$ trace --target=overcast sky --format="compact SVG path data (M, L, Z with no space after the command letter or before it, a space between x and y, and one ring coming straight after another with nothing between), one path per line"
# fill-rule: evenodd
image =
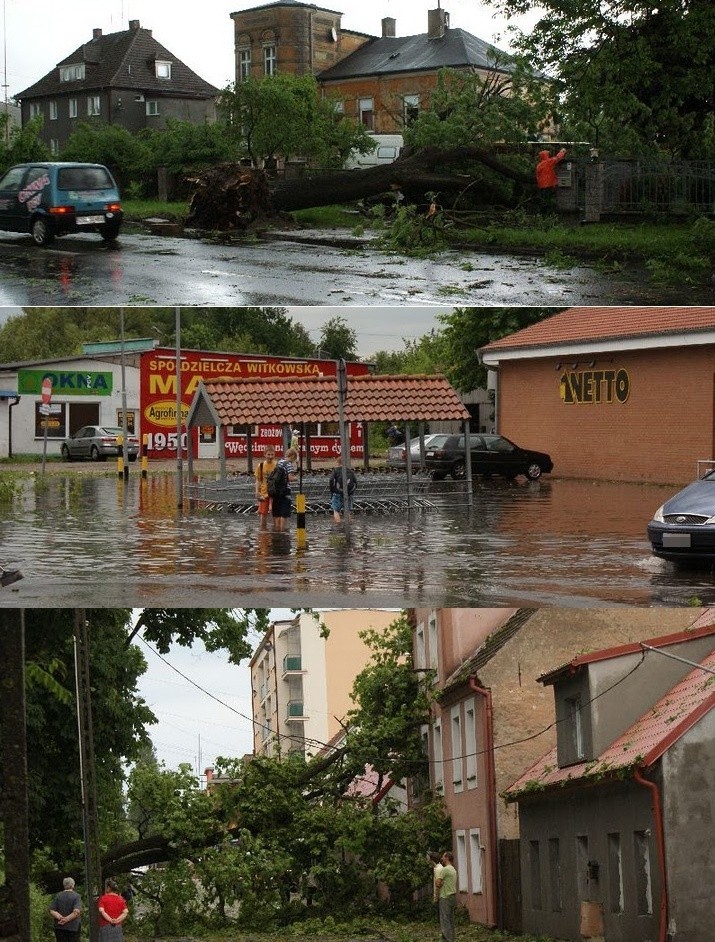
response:
M261 0L212 0L198 7L169 0L9 0L3 0L3 37L6 59L6 78L2 78L10 97L32 85L81 44L91 39L93 28L101 28L105 34L126 29L129 19L138 19L142 27L151 29L155 38L176 57L184 62L204 79L221 88L234 79L233 24L230 13L265 5ZM341 13L343 28L380 36L382 17L395 17L397 36L406 36L427 32L427 10L438 6L437 0L346 0L317 5ZM450 23L508 51L510 45L506 33L506 21L495 15L494 9L476 0L442 0L441 6L450 13Z

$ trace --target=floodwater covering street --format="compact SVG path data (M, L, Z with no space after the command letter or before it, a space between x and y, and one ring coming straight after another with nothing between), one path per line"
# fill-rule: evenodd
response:
M85 235L63 237L47 248L34 247L30 237L0 232L0 304L20 306L41 305L261 305L278 306L339 304L360 305L443 304L493 306L699 303L696 298L684 298L681 285L671 296L648 285L643 269L603 273L584 265L555 269L536 257L450 251L419 260L380 250L346 232L331 241L318 234L310 244L298 243L295 234L283 234L279 241L248 241L237 244L218 244L196 239L124 233L116 244L105 245L96 237Z
M306 545L300 547L293 516L289 533L261 530L256 516L177 508L177 484L173 474L133 475L126 484L114 477L63 473L27 479L19 496L0 509L0 562L5 569L19 567L24 578L0 590L0 606L195 606L214 607L477 606L710 605L715 604L714 570L683 570L653 558L644 534L647 522L672 489L652 485L549 479L532 482L493 480L475 482L473 507L468 509L463 491L438 509L388 514L355 514L349 527L333 524L329 514L308 514Z

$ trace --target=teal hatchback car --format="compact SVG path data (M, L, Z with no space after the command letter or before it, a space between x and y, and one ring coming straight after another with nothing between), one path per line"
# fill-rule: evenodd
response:
M0 230L30 234L38 246L48 245L54 237L70 233L94 231L109 242L118 236L123 216L119 191L110 171L101 164L60 162L34 162L12 166L0 179Z

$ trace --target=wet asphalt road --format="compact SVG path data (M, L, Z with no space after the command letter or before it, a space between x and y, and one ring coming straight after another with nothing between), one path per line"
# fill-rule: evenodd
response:
M125 232L116 243L107 246L93 233L58 238L50 248L38 249L27 236L0 232L0 304L21 306L44 305L187 305L210 306L243 305L445 305L586 305L687 302L680 289L672 299L647 287L643 270L602 273L585 266L563 269L551 268L538 258L450 251L430 259L413 259L375 249L345 232L339 234L342 247L315 241L325 235L303 233L310 244L296 243L297 233L285 234L274 241L245 242L239 245L221 245L194 239Z
M681 569L652 557L645 533L647 521L673 490L659 486L547 479L538 482L476 481L471 509L457 490L445 500L445 485L433 485L442 505L433 510L384 514L356 514L349 528L333 524L329 514L308 515L306 544L299 546L293 517L289 533L260 530L257 517L188 509L177 511L176 477L165 472L143 480L135 473L126 485L111 476L55 474L39 486L30 481L13 505L0 507L0 564L21 569L24 579L0 590L0 606L139 607L143 606L266 607L538 606L715 605L715 569Z

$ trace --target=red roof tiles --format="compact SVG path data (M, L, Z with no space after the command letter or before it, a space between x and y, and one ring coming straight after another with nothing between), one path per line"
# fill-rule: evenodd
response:
M605 341L611 339L658 337L703 331L715 330L715 307L574 307L563 311L513 334L495 341L482 348L482 352L489 352L572 343Z
M197 390L189 415L190 424L207 424L208 412L223 426L262 423L277 424L339 421L336 377L287 377L279 380L259 378L211 381L201 384ZM349 421L403 421L466 420L470 415L456 392L444 376L437 375L367 375L349 377L344 417Z

